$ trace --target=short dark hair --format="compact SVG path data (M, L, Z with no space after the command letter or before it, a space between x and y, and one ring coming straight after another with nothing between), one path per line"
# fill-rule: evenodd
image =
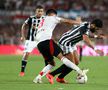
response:
M46 11L46 15L53 13L57 15L57 11L54 9L49 9Z
M40 5L39 5L35 8L38 9L44 9L44 7Z
M103 27L103 23L102 20L98 19L94 19L91 23L91 24L95 24L96 27L102 28Z

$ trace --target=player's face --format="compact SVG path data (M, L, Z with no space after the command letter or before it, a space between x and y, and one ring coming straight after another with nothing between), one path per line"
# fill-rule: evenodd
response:
M42 9L36 9L36 12L35 13L37 17L41 17L44 13L44 10Z
M98 30L100 29L93 24L91 24L90 29L91 32L93 33L97 31Z

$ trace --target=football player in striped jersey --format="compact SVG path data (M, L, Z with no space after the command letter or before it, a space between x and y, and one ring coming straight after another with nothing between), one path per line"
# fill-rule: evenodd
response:
M25 42L24 49L24 51L21 64L21 71L19 75L20 76L24 76L25 74L25 70L27 62L29 55L36 46L37 48L37 44L34 37L35 37L38 29L41 28L42 25L44 21L44 15L43 17L44 13L44 8L41 6L37 6L36 8L35 15L34 16L30 16L24 23L22 26L21 31L21 41ZM28 26L27 36L26 34L25 31L26 33L25 29L26 31L26 26Z

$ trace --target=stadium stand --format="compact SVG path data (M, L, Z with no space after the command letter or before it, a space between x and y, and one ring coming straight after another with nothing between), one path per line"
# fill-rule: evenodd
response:
M43 5L45 7L45 11L46 10L50 8L55 8L58 12L59 16L65 17L68 18L74 18L78 16L80 16L85 20L90 20L90 21L94 18L100 18L104 21L104 25L103 29L105 34L107 33L108 35L108 25L107 27L108 21L108 4L108 0L86 0L86 3L85 0L51 0L0 0L0 44L9 44L14 45L12 44L18 45L22 44L20 40L20 32L21 26L25 19L31 15L35 14L34 13L35 7L38 5ZM57 34L55 29L54 36L54 37L57 41L58 40L62 33L69 29L71 26L66 25L62 25L62 27L58 27L61 25L58 25L56 29L58 30ZM96 39L96 44L100 45L108 44L108 40L107 39L103 40L102 39L98 39L97 41ZM101 32L99 33L104 33L102 32ZM61 30L63 31L60 31Z

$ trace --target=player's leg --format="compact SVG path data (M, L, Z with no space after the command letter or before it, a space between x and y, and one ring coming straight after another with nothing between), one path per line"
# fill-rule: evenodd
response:
M82 50L83 52L82 46L79 46L80 50L79 52L80 56L79 54L79 60L82 61Z
M81 69L77 66L71 61L67 58L63 56L62 52L61 54L61 49L60 48L56 43L52 41L54 50L53 55L59 59L68 67L75 70L77 73L82 75L83 74L84 74Z
M59 59L68 67L75 70L78 74L83 75L84 74L82 70L72 62L68 59L61 54L63 53L61 53L56 57Z
M63 62L64 64L72 69L76 70L78 74L84 75L85 74L82 70L69 60L65 57L63 55L61 52L61 50L59 46L52 40L49 41L49 40L45 41L44 41L38 44L38 48L40 52L41 52L43 56L49 58L49 56L53 55L52 56L54 55L55 56ZM49 71L47 70L51 70L52 66L51 68L51 65L48 64L45 68L44 66L45 69L42 70L42 74L38 75L35 79L36 81L38 76L39 81L43 75L47 72ZM49 66L50 66L50 68L48 68Z
M78 65L79 61L77 55L78 57L77 51L75 50L77 50L76 46L72 46L74 47L70 46L66 48L65 46L65 50L63 50L64 46L63 49L61 45L61 47L64 53L68 53L69 54L65 54L66 59L67 58L77 65ZM65 65L62 65L62 66L58 68L58 69L51 73L51 74L55 76L57 73L58 70L58 74L61 68L61 72L59 73L61 73L56 79L56 81L62 83L66 83L66 80L65 82L64 77L70 73L73 69L70 68Z
M38 75L38 77L37 75L33 81L35 83L42 83L42 77L44 77L55 65L55 63L52 57L52 60L51 58L46 60L44 57L45 61L45 65L47 65L42 69ZM53 84L53 78L52 76L52 80L51 84ZM51 60L50 62L48 61Z
M49 44L50 46L49 42L50 43L49 39L48 41L44 41L38 44L38 48L44 58L45 61L46 59L45 64L46 62L46 66L42 69L38 75L38 77L37 75L33 81L35 83L41 83L41 81L42 77L46 75L55 65L55 63L53 59L53 55L50 53L52 52L49 47L50 47Z
M47 60L44 60L45 66L49 65L48 64Z
M84 43L85 42L81 41L80 42L76 44L78 46L79 50L79 60L82 61L82 55Z
M56 81L62 83L66 83L66 80L65 82L64 77L68 75L73 69L70 68L64 65L64 66L63 70L61 67L62 71L61 73L56 79ZM76 50L72 52L64 56L66 56L66 57L77 65L79 64L79 62L78 58L79 60L78 55Z
M21 69L20 76L24 76L27 63L29 55L36 46L36 42L34 41L32 41L26 40L24 48L24 52L21 63Z
M20 76L24 76L25 72L24 74L26 66L29 54L31 54L29 52L25 52L23 55L23 57L21 63L21 69Z
M62 65L58 68L50 73L53 77L54 76L58 74L63 73L61 72L65 70L65 68L69 68L66 70L66 72L70 72L72 70L70 68L66 67L66 65L64 64ZM70 50L69 48L71 47L66 47L62 45L59 45L62 50L62 53L66 55L65 56L70 56L65 53L68 53L70 52ZM68 57L66 58L70 59ZM73 50L72 51L73 53ZM72 60L73 60L73 59L72 58Z
M51 74L52 76L55 76L55 75L60 74L58 77L61 79L64 78L65 72L66 74L72 71L72 69L68 67L64 64L60 66L59 68L56 69L57 69L51 72L49 74ZM75 60L73 59L73 54L67 54L65 55L68 59ZM74 62L74 61L73 61ZM61 74L60 73L61 73ZM64 75L63 74L64 74Z
M49 73L50 75L55 76L55 75L60 74L56 79L56 81L61 83L66 83L66 81L64 80L64 77L70 73L73 69L72 69L63 64L63 65L62 65L58 68L55 70L53 72ZM72 52L65 55L69 60L72 60L72 62L74 62L77 66L79 62L78 57L77 58L78 55L76 50L72 51ZM61 74L60 73L61 73Z

